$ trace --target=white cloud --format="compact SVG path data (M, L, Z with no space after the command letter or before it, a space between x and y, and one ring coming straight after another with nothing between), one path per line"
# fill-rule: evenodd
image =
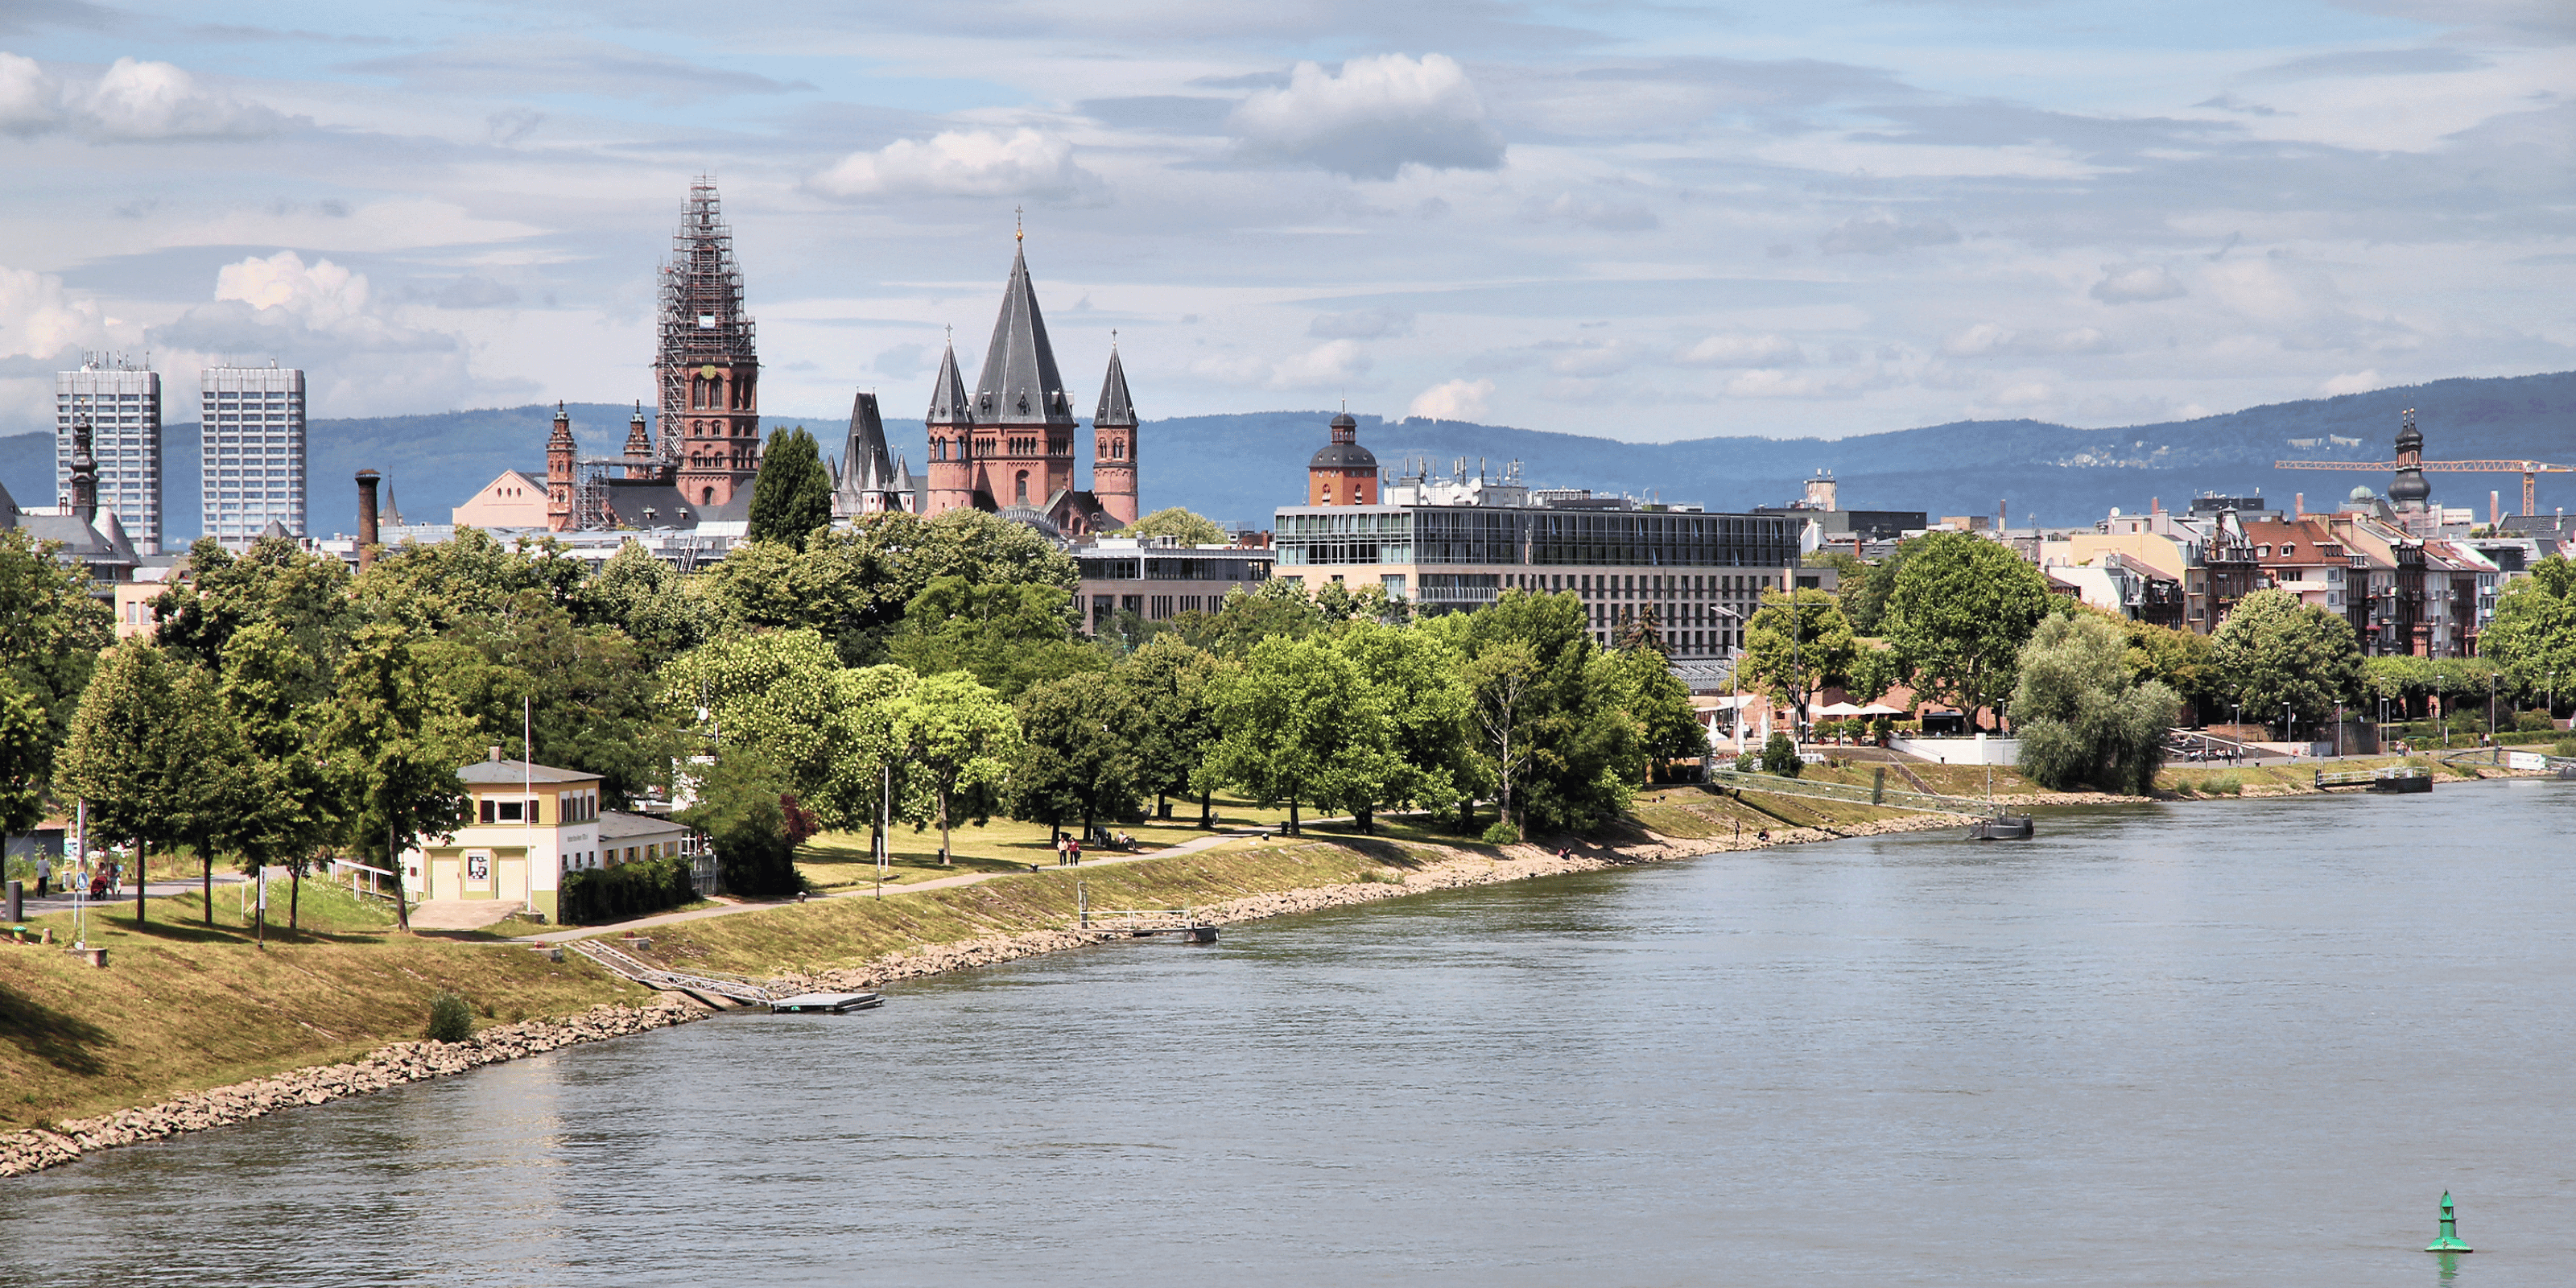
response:
M361 319L367 313L368 279L323 258L308 266L294 251L281 251L265 259L253 257L219 269L215 299L240 301L256 309L280 308L316 329L334 329Z
M0 50L0 132L23 135L43 132L59 123L61 88L34 60Z
M2092 287L2089 293L2094 299L2113 304L2158 301L2187 295L2184 285L2160 265L2106 265L2103 279Z
M188 72L172 64L121 57L77 102L85 132L103 141L141 141L256 137L276 132L284 119L266 107L200 88Z
M928 140L898 140L879 150L853 153L809 182L813 190L829 196L856 199L896 199L918 196L1015 197L1066 199L1097 194L1102 186L1099 177L1075 163L1072 144L1059 136L1024 127L1008 133L985 130L943 132Z
M1374 364L1354 339L1335 339L1305 352L1275 361L1255 356L1205 359L1193 364L1192 371L1223 383L1253 385L1272 390L1331 388L1365 375Z
M1505 142L1486 122L1486 109L1462 66L1448 56L1428 53L1418 60L1390 54L1348 60L1337 75L1310 61L1297 64L1286 87L1257 90L1238 105L1228 120L1248 154L1303 162L1357 178L1392 179L1408 164L1440 169L1496 170L1504 162Z
M2367 369L2362 371L2335 376L2323 382L2319 388L2322 395L2330 397L2366 392L2382 387L2385 382L2375 369Z
M1633 365L1627 346L1616 342L1605 344L1586 344L1560 353L1549 361L1549 369L1556 374L1588 378L1610 375L1624 371Z
M59 277L0 265L0 354L49 358L69 348L106 343L109 321L103 317L95 301L68 296Z
M1411 401L1408 412L1412 416L1446 420L1480 420L1489 414L1488 401L1495 389L1494 381L1483 379L1476 380L1454 379L1426 390Z
M1675 354L1675 361L1683 364L1714 367L1775 368L1796 366L1804 363L1804 354L1796 344L1775 334L1747 335L1710 335Z

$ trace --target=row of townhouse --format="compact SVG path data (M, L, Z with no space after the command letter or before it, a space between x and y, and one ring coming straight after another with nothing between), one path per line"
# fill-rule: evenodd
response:
M2039 561L2052 580L2072 588L2087 602L2134 619L2203 634L2214 632L2246 594L2278 588L2349 621L2366 654L2472 657L2508 571L2470 539L2421 534L2438 530L2379 500L2356 500L2332 515L2232 507L2177 513L2156 508L2143 515L2112 515L2089 532L2055 533L2039 542Z

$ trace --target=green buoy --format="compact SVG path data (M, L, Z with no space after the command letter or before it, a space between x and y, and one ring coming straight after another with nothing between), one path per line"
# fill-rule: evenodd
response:
M2454 1204L2451 1195L2446 1191L2442 1197L2440 1205L2440 1233L2436 1240L2426 1248L2427 1252L2448 1253L2467 1253L2474 1250L2457 1237Z

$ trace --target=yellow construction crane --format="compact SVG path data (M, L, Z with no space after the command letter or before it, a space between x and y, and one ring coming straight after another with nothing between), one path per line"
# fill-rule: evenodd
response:
M2530 460L2489 460L2425 461L2418 459L2421 441L2413 424L2414 410L2406 409L2398 445L2399 460L2377 462L2276 461L2273 468L2394 473L2404 471L2507 474L2520 473L2522 480L2522 514L2528 516L2536 513L2535 478L2540 473L2576 473L2576 467Z

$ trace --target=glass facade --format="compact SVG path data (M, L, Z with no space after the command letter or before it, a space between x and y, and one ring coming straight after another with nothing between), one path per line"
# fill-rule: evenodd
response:
M304 373L300 369L262 368L212 368L203 372L201 405L202 533L237 551L247 548L272 520L294 538L307 536L307 444Z
M1275 520L1280 567L1390 564L1561 567L1782 568L1798 563L1798 517L1658 511L1564 510L1536 507L1421 506L1417 507L1347 507L1281 511Z

